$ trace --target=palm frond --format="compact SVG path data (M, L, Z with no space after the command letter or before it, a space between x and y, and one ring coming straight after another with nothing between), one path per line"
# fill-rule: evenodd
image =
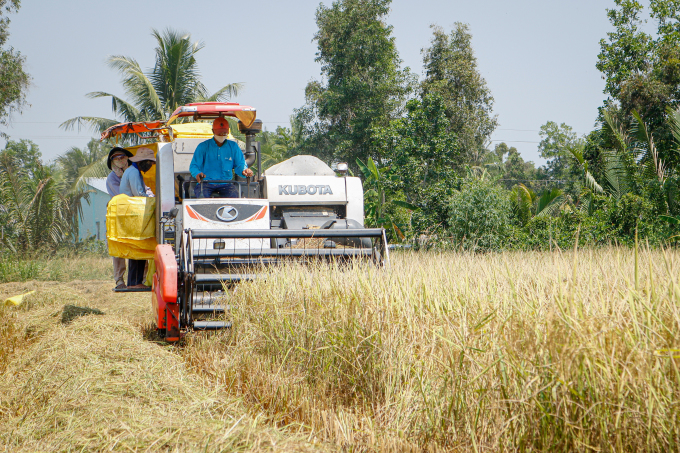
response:
M25 169L20 168L18 161L10 155L6 153L0 153L0 198L2 201L4 209L8 214L9 219L13 222L23 226L26 222L26 207L31 197L30 188L24 182L28 175Z
M367 165L362 162L358 157L356 160L357 165L362 173L366 179L370 178L371 174L371 172Z
M646 145L647 149L647 153L641 161L646 163L646 173L649 175L655 175L662 184L664 180L666 170L665 165L658 156L658 152L654 142L653 135L644 121L638 112L634 110L632 113L635 120L633 130L638 140Z
M605 153L605 191L612 195L617 200L622 198L627 193L632 192L632 181L623 162L619 153L615 152Z
M164 119L167 115L163 104L151 80L144 73L136 60L131 58L119 55L109 57L108 62L109 66L119 72L123 77L122 83L126 92L134 101L138 108L137 110L143 112L144 119L151 120L159 120Z
M92 99L104 97L111 97L112 105L112 111L118 116L122 117L122 121L115 121L114 125L123 122L134 122L148 120L149 118L135 106L119 97L105 92L92 92L85 95Z
M590 172L586 171L586 175L585 176L587 187L588 187L595 192L600 194L604 193L604 190L602 186L598 183Z
M202 96L197 99L200 102L217 102L227 100L233 97L238 95L239 91L243 89L244 85L243 83L233 83L225 86L220 89L214 93L209 95Z
M392 203L397 206L404 208L411 211L419 211L420 207L406 201L400 200L393 200Z
M110 172L107 166L107 156L103 156L98 160L87 165L88 166L81 167L79 176L75 181L73 185L73 189L79 191L83 190L88 180L92 178L106 178Z
M579 211L588 215L592 215L593 200L592 199L592 192L590 192L581 196L579 200L578 207Z
M680 189L676 180L669 178L664 181L662 188L664 192L666 204L670 212L675 212L677 211L679 196L680 198Z
M675 225L676 225L680 224L680 218L672 216L666 215L660 215L657 217L661 220L663 220Z
M543 192L537 202L536 212L536 216L547 216L554 215L559 209L564 198L564 192L560 189L554 189L550 190L547 190Z
M577 161L583 168L585 174L586 186L592 190L597 193L603 193L604 191L602 187L595 179L588 169L588 163L585 159L583 155L583 151L581 148L577 148L567 147L568 150Z
M92 132L101 133L111 126L119 123L119 121L105 118L81 116L69 119L59 125L58 127L67 131L77 129L79 133L82 127L87 126Z
M604 111L603 115L605 119L605 123L603 125L612 135L614 139L614 145L617 150L623 153L627 152L630 147L630 137L623 127L610 111Z
M17 160L7 153L0 153L0 203L3 207L3 222L11 229L13 241L5 241L14 249L26 250L33 249L45 245L54 246L63 240L65 232L73 230L72 226L63 215L64 209L63 200L68 198L66 188L55 165L39 165L30 172L17 166Z
M523 184L518 184L511 190L511 200L513 212L522 223L525 224L530 220L533 214L533 208L536 195L532 190L528 188Z
M666 108L667 118L667 122L670 127L674 139L675 151L680 153L680 108L676 110L669 106Z

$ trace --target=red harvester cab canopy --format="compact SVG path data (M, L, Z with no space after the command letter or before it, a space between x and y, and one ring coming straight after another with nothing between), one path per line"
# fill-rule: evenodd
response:
M167 122L161 121L136 122L122 123L113 126L104 131L101 136L102 141L113 137L117 137L123 134L137 134L151 132L159 132L163 135L168 135L170 129L169 125L174 122L177 118L188 117L192 117L194 121L203 119L208 120L226 116L237 117L246 127L250 127L256 119L256 109L250 106L242 105L235 103L209 102L193 103L180 107L172 113Z
M242 105L235 103L211 102L203 102L201 103L193 103L180 107L172 113L172 114L167 122L168 126L178 118L185 117L193 117L194 120L205 119L214 119L219 117L230 116L235 117L241 121L246 127L250 127L256 119L256 109L250 106Z

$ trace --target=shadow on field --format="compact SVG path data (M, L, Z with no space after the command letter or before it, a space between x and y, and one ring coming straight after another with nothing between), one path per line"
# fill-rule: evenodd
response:
M68 304L63 307L61 322L63 324L69 324L75 319L82 316L93 315L104 315L105 313L98 309L87 307L82 307Z

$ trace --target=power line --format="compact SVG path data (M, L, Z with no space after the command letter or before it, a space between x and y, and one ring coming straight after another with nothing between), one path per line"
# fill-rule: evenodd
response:
M563 180L535 180L517 179L511 178L513 179L500 179L497 181L513 181L532 182L536 182L555 183L565 184L567 181Z
M529 132L543 132L540 130L536 130L516 129L512 129L498 128L495 130L504 131L510 131ZM575 131L571 131L577 134L582 134L581 132Z
M540 132L540 130L533 130L517 129L513 129L499 128L495 130L512 131L529 132Z
M514 141L498 139L493 139L495 140L489 140L492 142L496 142L515 143L532 143L537 144L541 142L533 141Z
M92 136L31 136L33 135L25 136L10 136L10 140L25 139L39 139L60 140L64 140L75 139L86 138L88 139L96 137Z
M61 124L64 122L53 121L47 122L49 121L14 121L10 124ZM268 122L263 122L263 124L278 124L285 123L290 124L290 121L266 121Z
M49 122L45 121L12 121L11 124L61 124L60 122L56 122L52 121Z

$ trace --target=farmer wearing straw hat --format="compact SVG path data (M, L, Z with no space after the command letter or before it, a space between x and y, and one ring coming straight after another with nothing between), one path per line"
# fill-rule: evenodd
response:
M120 194L120 184L122 175L129 165L128 158L134 155L125 149L118 147L113 147L109 153L107 160L107 166L111 171L106 180L106 185L108 193L113 197ZM116 285L115 289L122 289L126 288L124 277L126 266L124 258L117 257L113 257L114 278Z
M229 124L227 120L221 117L214 120L212 128L214 137L199 144L194 153L190 167L191 174L198 182L195 188L195 197L200 198L210 198L215 191L223 198L238 198L238 191L233 183L213 183L209 181L229 181L233 179L232 170L238 175L242 175L248 177L253 175L252 170L248 168L241 150L236 143L227 139L229 132Z
M149 171L156 163L153 150L146 147L142 147L137 150L136 155L128 160L133 163L125 170L121 179L120 190L121 193L132 197L153 197L153 193L146 187L141 173ZM128 288L133 289L144 289L148 287L143 284L145 270L146 260L138 260L128 259Z

